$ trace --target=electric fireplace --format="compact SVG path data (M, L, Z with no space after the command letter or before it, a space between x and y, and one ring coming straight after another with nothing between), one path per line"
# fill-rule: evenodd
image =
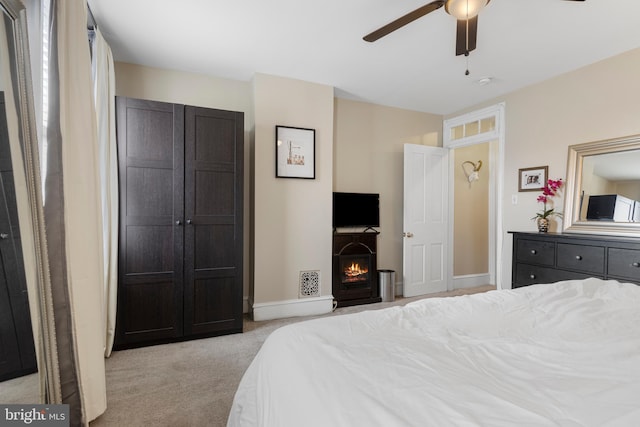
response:
M338 307L376 302L382 301L379 295L377 272L376 247L377 232L365 232L363 233L334 233L333 244L333 276L332 291Z

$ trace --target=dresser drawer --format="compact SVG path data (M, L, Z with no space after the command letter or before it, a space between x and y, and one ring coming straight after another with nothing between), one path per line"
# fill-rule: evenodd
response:
M533 240L519 239L517 242L517 250L516 254L517 260L522 262L553 266L555 258L555 244L552 242Z
M604 274L605 262L605 248L601 246L593 246L558 243L557 250L557 267L578 270L588 273L593 273Z
M584 279L590 277L599 277L593 275L560 270L539 266L520 263L516 263L516 279L514 287L519 287L533 284L550 283L565 280Z
M608 248L608 267L607 271L608 275L623 278L627 278L634 281L640 281L640 250L616 248Z

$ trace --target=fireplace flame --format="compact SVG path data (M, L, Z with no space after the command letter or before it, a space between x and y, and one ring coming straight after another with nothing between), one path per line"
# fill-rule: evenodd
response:
M360 276L368 273L368 268L366 267L362 267L357 263L352 263L351 265L346 267L344 272L345 276L353 278L355 277L359 277Z

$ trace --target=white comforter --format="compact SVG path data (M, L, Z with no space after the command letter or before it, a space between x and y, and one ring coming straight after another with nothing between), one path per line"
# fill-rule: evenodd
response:
M588 279L459 297L425 299L404 306L301 322L280 328L269 337L246 372L236 393L227 426L270 426L274 427L345 426L640 426L640 286Z

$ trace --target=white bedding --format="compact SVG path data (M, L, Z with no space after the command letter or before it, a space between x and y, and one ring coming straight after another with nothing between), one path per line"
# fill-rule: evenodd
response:
M301 322L280 328L270 335L246 372L236 393L227 426L308 427L315 426L640 426L640 286L595 279L587 279L458 297L424 299L404 306Z

